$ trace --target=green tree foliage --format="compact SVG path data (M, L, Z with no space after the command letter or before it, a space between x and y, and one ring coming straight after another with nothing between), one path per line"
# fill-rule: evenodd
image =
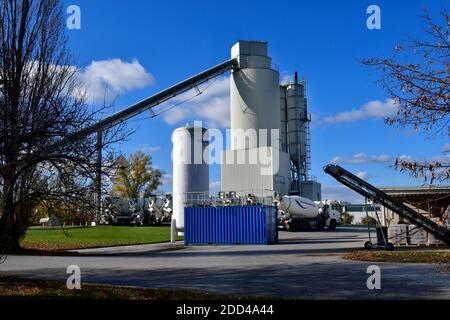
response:
M368 216L370 217L364 217L361 222L362 222L362 224L376 225L377 222L375 218Z
M130 155L128 159L122 155L117 160L117 168L115 176L113 180L112 195L128 198L134 198L147 197L157 190L157 189L161 184L161 179L163 172L152 167L152 157L143 153L142 151L138 151L131 155Z
M33 217L33 223L37 224L41 218L60 218L64 220L69 220L73 219L73 215L76 213L76 209L73 205L65 203L55 200L42 200L36 208Z
M343 213L341 217L341 220L342 224L347 225L349 225L353 223L354 217L354 216L347 213Z

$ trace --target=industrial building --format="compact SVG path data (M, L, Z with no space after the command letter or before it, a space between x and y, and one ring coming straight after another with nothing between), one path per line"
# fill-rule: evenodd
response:
M231 58L228 63L217 66L217 73L230 70L230 106L231 122L229 150L223 151L221 155L221 190L229 199L227 205L231 203L238 205L243 203L235 199L247 198L244 204L257 203L273 206L276 201L289 203L289 207L297 206L300 211L308 211L309 224L320 227L329 226L334 229L337 224L336 218L317 220L319 209L313 201L321 201L321 185L310 177L310 149L309 126L311 119L307 106L305 83L296 73L292 82L280 84L279 71L275 68L269 55L267 42L255 41L238 41L231 49ZM184 208L191 206L212 206L215 200L209 198L209 179L207 161L202 157L209 140L204 135L207 129L193 126L185 126L174 131L172 138L173 145L173 181L173 206L174 220L177 230L184 231ZM282 199L288 196L303 196L308 203L294 202L294 199ZM326 205L322 212L329 212ZM268 199L255 201L251 199ZM295 227L301 226L296 223Z
M311 167L309 127L311 120L308 108L304 81L295 73L293 82L280 84L279 71L274 67L268 52L268 43L259 41L238 41L231 49L230 59L185 80L79 131L75 137L80 138L96 133L100 136L103 129L109 128L194 88L224 73L231 70L230 86L231 134L230 149L221 153L221 194L216 197L210 197L209 186L209 161L205 157L209 141L206 128L189 125L175 130L172 136L173 148L173 208L172 231L184 232L185 209L192 207L203 208L193 212L192 225L191 232L197 232L200 238L209 232L211 239L220 239L221 243L240 239L246 243L257 230L273 230L273 211L267 207L275 208L280 224L290 231L313 228L335 230L340 221L340 213L335 209L336 205L331 201L322 202L321 185L309 176ZM329 164L323 170L344 185L357 192L373 203L378 203L383 211L378 222L384 224L393 218L394 213L417 227L423 229L439 241L450 244L450 232L442 222L443 216L448 215L448 190L381 190L341 167ZM256 207L253 220L262 228L253 228L246 213L250 207ZM227 219L211 210L218 207L226 208ZM259 242L276 242L277 236L259 238ZM65 143L63 139L48 148L55 148ZM387 250L393 249L393 244L385 242ZM161 214L156 220L161 221L166 214ZM422 215L421 210L428 211L428 216ZM219 235L218 230L225 230ZM232 234L231 238L223 239Z
M376 219L376 215L378 214L382 223L386 222L385 216L383 210L381 206L377 204L343 204L342 209L343 213L350 214L348 215L353 216L352 224L363 224L363 219L368 216Z
M203 208L194 214L187 238L193 237L199 241L227 243L233 239L249 239L256 229L249 228L248 215L245 206L259 205L262 214L265 205L275 206L280 210L279 224L292 231L314 228L334 230L340 221L340 213L333 209L333 203L321 202L321 185L309 176L311 165L309 127L312 118L308 112L305 84L295 73L293 82L280 84L279 70L273 67L266 42L254 41L238 41L231 49L231 61L219 68L231 71L230 84L230 109L231 113L230 148L221 153L221 195L218 200L209 198L209 177L205 160L195 161L196 157L203 155L208 139L203 134L207 129L188 126L175 130L173 137L174 155L188 150L188 156L179 161L174 156L174 192L173 196L174 208L173 230L184 232L185 209L194 206ZM324 171L377 205L356 207L346 206L349 211L359 210L357 220L361 221L364 216L374 216L379 224L386 225L394 222L394 213L439 239L448 243L450 238L448 230L431 215L425 216L419 212L424 205L404 204L405 192L399 194L404 198L391 196L393 190L380 190L341 167L327 164ZM217 206L234 207L226 210L228 218L213 212ZM393 250L393 244L384 241L387 250ZM270 219L256 219L268 224ZM243 228L240 232L235 230L237 225ZM271 226L267 225L263 229L270 230ZM245 235L236 237L236 233ZM367 243L371 247L377 244Z
M309 125L311 118L308 112L304 80L300 81L296 72L293 82L280 85L280 79L279 72L272 66L272 60L268 54L268 46L266 42L250 41L239 41L231 48L231 58L237 60L239 68L232 70L230 85L231 105L231 148L222 153L221 188L224 192L233 191L239 195L254 194L260 196L273 196L275 192L280 195L298 194L315 201L321 201L321 185L309 178L310 160ZM270 158L269 164L258 161L260 153L266 155ZM238 159L248 159L240 163ZM249 159L257 159L253 164Z
M445 212L449 205L450 201L450 187L446 186L423 186L419 187L383 187L379 189L395 199L407 205L424 216L430 218L436 218L442 221L446 219ZM406 219L400 216L388 208L379 204L370 202L365 204L349 204L347 203L342 205L342 211L354 217L352 224L360 224L365 217L368 216L376 218L377 213L383 225L409 223Z
M381 188L383 191L392 197L404 203L423 215L429 218L440 219L443 223L446 218L445 213L450 203L450 186L422 186L420 187L389 187ZM384 208L385 215L392 218L393 223L406 223L405 218L399 216L387 208Z

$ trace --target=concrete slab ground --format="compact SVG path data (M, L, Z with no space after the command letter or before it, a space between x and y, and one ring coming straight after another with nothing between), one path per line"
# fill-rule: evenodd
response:
M442 272L439 266L428 264L376 263L381 269L381 290L368 290L366 284L368 276L367 267L375 263L358 262L343 260L343 255L354 250L361 249L367 238L367 230L360 228L340 228L335 232L280 233L280 244L273 246L214 246L184 247L182 243L173 244L161 244L82 250L78 251L89 256L73 257L9 256L6 262L0 266L0 274L43 279L66 280L66 268L70 265L79 265L82 271L82 281L85 282L157 288L182 289L240 295L275 296L314 299L450 299L450 274Z

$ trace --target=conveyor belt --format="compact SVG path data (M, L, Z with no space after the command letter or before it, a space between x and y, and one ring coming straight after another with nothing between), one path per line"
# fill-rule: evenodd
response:
M54 143L47 148L48 151L53 151L70 142L77 141L82 139L101 130L107 129L124 122L129 119L166 101L216 77L232 69L237 68L238 64L237 59L231 59L202 72L166 89L128 107L88 127L82 129L69 136Z
M348 171L337 165L328 165L323 169L326 173L334 177L338 181L353 190L367 198L386 207L402 217L407 219L415 225L424 229L435 236L439 240L443 241L448 245L450 245L450 230L438 224L424 216L375 187Z

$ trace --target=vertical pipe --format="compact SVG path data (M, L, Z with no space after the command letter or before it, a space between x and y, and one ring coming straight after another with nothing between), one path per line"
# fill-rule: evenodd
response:
M103 130L101 129L100 128L97 132L96 155L96 165L95 198L96 196L95 203L95 221L99 221L101 213L101 203L102 173L102 158L103 136Z
M177 232L176 227L176 220L174 219L172 219L171 224L171 233L170 231L171 237L171 242L173 245L176 241L176 236Z

